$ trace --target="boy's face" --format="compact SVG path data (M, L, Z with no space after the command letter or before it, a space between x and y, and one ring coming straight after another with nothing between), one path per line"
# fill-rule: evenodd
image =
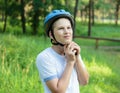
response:
M72 41L73 35L73 30L71 24L69 20L65 18L62 18L58 19L58 20L54 22L53 27L53 31L56 41L57 41L62 44L68 44ZM50 37L53 39L53 38L51 35Z

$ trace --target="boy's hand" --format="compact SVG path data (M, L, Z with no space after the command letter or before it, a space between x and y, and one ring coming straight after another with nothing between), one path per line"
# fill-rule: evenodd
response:
M74 42L71 42L71 43L64 46L64 50L66 58L68 62L74 62L75 64L76 60L76 56L79 55L80 51L80 47Z

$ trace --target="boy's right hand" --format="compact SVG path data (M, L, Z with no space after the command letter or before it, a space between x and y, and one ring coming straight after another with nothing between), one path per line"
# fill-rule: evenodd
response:
M75 57L76 50L74 50L74 45L71 41L71 43L64 46L65 58L66 56L67 62L70 62L75 63L76 61L76 55Z

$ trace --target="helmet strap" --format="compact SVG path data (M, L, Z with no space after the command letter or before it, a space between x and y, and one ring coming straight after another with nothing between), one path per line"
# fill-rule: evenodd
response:
M64 44L60 43L55 38L53 30L51 29L51 33L53 37L53 39L51 39L51 42L53 45L60 45L60 46L64 46ZM53 40L54 39L54 40ZM54 42L55 41L55 42Z
M58 42L54 42L53 38L52 40L51 38L51 42L53 45L57 45L64 46L64 45Z

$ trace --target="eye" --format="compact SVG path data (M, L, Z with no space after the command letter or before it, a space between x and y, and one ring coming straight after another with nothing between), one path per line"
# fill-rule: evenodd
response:
M58 30L60 30L65 29L63 27L59 27Z
M71 26L68 26L67 29L71 29Z

